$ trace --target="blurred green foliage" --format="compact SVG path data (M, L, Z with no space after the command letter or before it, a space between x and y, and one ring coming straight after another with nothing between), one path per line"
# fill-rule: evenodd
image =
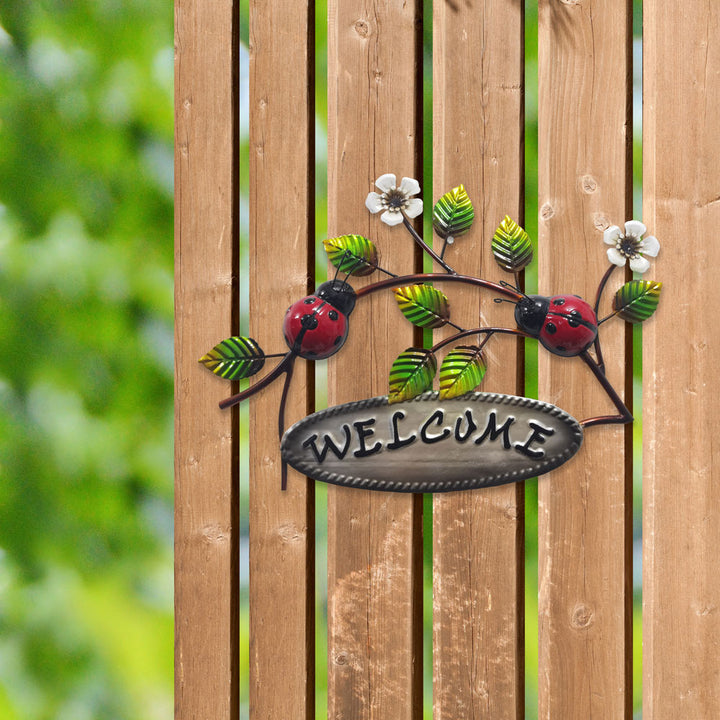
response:
M160 719L172 715L172 294L173 88L172 3L155 0L133 1L17 2L0 5L0 547L0 717L26 720L102 718Z

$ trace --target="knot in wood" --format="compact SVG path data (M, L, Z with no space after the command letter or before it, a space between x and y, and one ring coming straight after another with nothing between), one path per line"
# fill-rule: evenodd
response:
M596 213L592 216L594 227L601 232L610 227L610 223L607 219L605 215L601 213Z
M594 613L592 609L584 604L581 603L576 605L572 613L571 620L571 626L576 629L586 629L593 623L594 617Z
M370 27L368 22L364 20L360 19L355 22L354 27L355 30L358 35L363 38L367 38L370 33Z
M543 220L547 221L553 217L555 213L553 206L549 202L545 202L542 206L540 210L540 215Z
M586 175L581 178L581 186L584 193L590 194L594 193L597 189L597 181L590 175Z

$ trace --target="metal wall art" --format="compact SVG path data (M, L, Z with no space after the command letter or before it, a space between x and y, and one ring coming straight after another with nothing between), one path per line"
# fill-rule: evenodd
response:
M325 251L336 270L334 278L321 284L313 294L298 300L286 312L282 328L289 352L268 356L252 337L234 337L224 340L199 360L214 373L228 380L245 379L261 371L267 358L282 357L278 364L256 384L220 403L221 409L240 403L284 374L285 380L278 420L283 462L282 489L286 487L286 463L315 480L353 487L400 492L438 492L484 487L522 480L548 472L570 459L580 449L584 429L595 425L632 422L634 418L606 378L598 328L616 315L631 324L646 321L657 309L662 283L637 279L625 283L615 292L610 313L597 320L603 293L614 270L628 263L635 273L644 274L660 245L639 220L607 228L603 236L610 264L600 282L592 305L576 295L526 295L520 288L520 272L532 261L533 251L527 232L507 216L495 232L490 248L498 265L513 276L514 283L498 283L456 273L445 259L447 247L471 228L475 216L472 204L462 184L442 196L433 209L433 229L443 242L439 255L419 235L409 220L423 213L419 182L405 176L398 187L395 174L384 174L375 183L379 192L369 192L365 205L389 226L403 225L413 239L445 272L399 276L379 266L375 243L357 234L324 240ZM310 415L284 432L284 408L296 358L321 360L341 350L349 331L349 320L356 304L372 293L392 290L402 315L414 325L427 330L449 325L457 331L430 347L411 347L400 354L390 368L388 395L333 407ZM616 408L618 413L578 421L554 405L532 399L477 391L486 373L485 345L497 333L538 340L546 350L557 356L577 357L588 366ZM463 328L451 322L448 298L435 284L467 284L494 295L494 301L513 303L516 327ZM389 277L356 290L347 282L351 276L368 276L377 270ZM448 349L439 367L439 391L433 391L439 350Z

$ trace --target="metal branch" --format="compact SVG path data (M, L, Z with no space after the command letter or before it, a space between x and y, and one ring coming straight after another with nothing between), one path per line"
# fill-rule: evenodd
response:
M242 392L225 399L218 404L221 409L225 409L239 403L255 394L269 385L280 375L290 369L295 358L296 354L291 351L285 355L283 360L269 373L261 380Z
M522 293L500 284L466 275L434 273L420 273L385 279L356 290L357 299L384 289L422 282L433 282L437 281L448 282L458 282L486 289L518 302L523 298Z
M406 228L410 233L413 238L418 245L437 262L450 274L455 275L457 274L442 258L441 256L437 255L434 251L422 238L415 230L409 220L403 214L403 222Z
M465 337L473 335L488 334L489 336L496 333L513 335L517 337L531 338L532 336L525 332L517 329L498 327L490 327L486 328L477 328L461 332L442 340L431 348L431 352L435 352L444 347Z
M584 428L604 424L626 424L633 421L633 416L606 377L599 366L586 351L579 355L586 364L590 368L613 403L618 410L620 414L612 416L599 416L583 420L579 424Z

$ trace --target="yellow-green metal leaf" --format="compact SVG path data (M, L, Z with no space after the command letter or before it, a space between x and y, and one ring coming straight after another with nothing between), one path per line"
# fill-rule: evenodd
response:
M624 284L616 293L613 302L613 309L625 320L636 324L647 320L657 309L662 286L661 282L638 280L634 280Z
M237 380L249 377L257 373L264 367L265 355L255 340L249 337L235 336L224 340L198 360L215 374L229 380Z
M355 235L344 235L324 240L323 244L330 261L339 272L355 276L365 276L371 274L378 266L378 255L376 247L373 242L363 236Z
M491 245L492 251L496 261L500 267L509 272L519 272L531 262L533 255L531 241L526 231L507 215L500 224L494 234Z
M432 388L432 384L437 370L437 362L435 356L430 350L421 348L409 348L400 354L393 364L389 376L389 403L391 404L411 399Z
M472 225L474 218L474 208L462 184L442 196L435 205L433 211L433 226L437 234L443 239L459 237L468 231Z
M401 311L412 324L422 328L439 328L448 322L450 315L448 300L444 293L429 285L423 284L418 284L397 288L394 292L396 300Z
M439 399L448 399L461 396L472 391L480 385L484 377L487 368L479 347L461 346L454 349L448 353L441 364L439 377L440 385Z

